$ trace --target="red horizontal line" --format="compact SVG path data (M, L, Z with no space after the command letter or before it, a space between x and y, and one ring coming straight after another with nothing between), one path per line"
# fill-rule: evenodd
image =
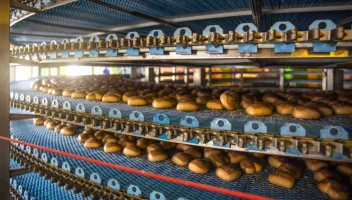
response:
M231 190L203 184L198 183L175 178L167 176L152 173L144 171L126 167L93 159L82 156L80 156L73 154L45 147L36 145L29 143L0 136L0 140L12 142L22 144L46 151L58 154L80 160L112 168L144 176L169 182L187 186L200 189L218 193L247 199L264 200L270 200L273 198L264 197L256 195L246 193L234 190Z

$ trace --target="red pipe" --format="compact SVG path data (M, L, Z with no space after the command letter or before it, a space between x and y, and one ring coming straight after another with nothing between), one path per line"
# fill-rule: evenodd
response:
M45 147L40 146L25 142L11 139L6 137L0 136L0 140L3 140L16 143L22 144L46 151L58 154L80 160L112 168L144 176L169 182L187 186L200 189L209 191L223 194L247 199L264 200L270 200L273 198L264 197L233 190L226 189L208 185L198 183L175 178L157 174L135 169L122 166L93 159L61 151Z

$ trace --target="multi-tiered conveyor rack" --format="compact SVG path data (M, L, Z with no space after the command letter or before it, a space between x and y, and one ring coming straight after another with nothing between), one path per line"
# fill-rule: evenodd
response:
M14 173L10 173L11 195L25 199L79 199L83 198L154 199L231 199L235 198L324 199L329 197L318 191L312 172L305 170L302 177L290 191L270 184L267 180L268 174L274 170L266 166L263 172L253 175L245 175L235 182L228 183L216 178L214 170L205 175L193 174L186 169L173 165L170 160L159 163L150 163L145 155L132 159L119 154L105 154L101 151L86 149L76 141L76 137L66 137L41 127L34 127L29 117L42 116L69 123L115 133L196 146L291 157L316 159L352 163L352 120L350 115L336 115L316 120L299 120L292 117L275 114L268 117L255 117L247 115L241 110L230 112L221 111L217 112L204 109L192 113L179 112L174 109L156 110L149 106L132 108L122 103L109 104L51 95L31 89L29 81L14 82L10 84L10 94L8 94L8 58L12 65L36 66L40 68L57 68L64 65L88 66L131 66L131 78L138 77L136 68L145 68L145 82L160 82L160 68L177 66L184 67L185 84L189 85L189 69L192 68L192 84L196 86L212 86L212 68L230 68L234 69L267 68L277 75L275 89L285 90L291 80L285 80L285 67L322 69L322 79L310 81L320 83L323 91L338 91L344 88L343 74L348 74L352 58L352 29L348 28L351 23L352 2L347 1L291 2L257 0L233 1L136 1L88 0L84 1L50 0L12 1L1 10L10 16L10 42L14 44L9 52L4 48L1 55L4 73L0 75L4 81L0 91L3 97L1 124L3 128L1 140L1 157L8 159L7 146L10 142L11 168L24 168L19 172L27 174L15 177ZM10 120L21 119L10 123L10 135L8 131L8 95L11 108ZM242 70L237 86L246 87ZM7 33L3 33L2 44L7 44L9 38ZM8 177L1 175L2 182L8 182ZM260 84L267 80L252 80ZM3 174L9 170L3 164ZM178 75L174 70L170 75ZM307 74L297 70L297 74ZM302 83L312 83L304 79Z

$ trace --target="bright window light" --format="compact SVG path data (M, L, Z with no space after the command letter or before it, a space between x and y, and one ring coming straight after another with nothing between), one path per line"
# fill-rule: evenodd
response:
M32 76L32 68L28 66L16 66L15 73L15 77L16 81L23 80L27 80L31 78Z
M92 67L90 66L67 66L67 67L66 71L68 76L72 76L85 75L92 75Z

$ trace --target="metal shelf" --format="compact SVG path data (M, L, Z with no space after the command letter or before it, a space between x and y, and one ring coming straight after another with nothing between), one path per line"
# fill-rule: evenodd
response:
M140 50L140 56L126 56L126 49L119 50L119 55L115 57L105 57L106 51L102 49L99 54L100 57L88 57L90 51L84 51L84 57L74 58L74 52L70 52L70 58L60 58L62 53L58 53L58 59L42 59L34 58L32 59L40 64L55 65L60 65L74 63L89 63L93 65L103 62L103 66L107 62L109 63L129 65L142 64L146 66L152 66L156 64L177 65L183 65L197 67L207 67L211 66L224 67L236 67L240 68L255 67L279 68L286 67L291 67L310 68L317 67L324 68L327 66L331 68L337 67L341 64L352 62L352 49L344 47L337 47L336 52L326 53L313 53L310 48L301 48L293 53L274 53L273 49L265 47L268 45L259 45L258 53L249 53L243 54L237 49L238 45L224 45L224 54L208 54L205 49L205 46L198 46L194 48L191 55L180 55L176 54L175 47L165 47L165 55L151 55L149 48L144 48ZM49 58L49 52L44 55ZM19 56L20 59L24 59L24 56ZM346 42L347 44L351 45L352 43ZM257 63L258 59L260 64ZM29 59L28 55L26 58ZM266 48L261 48L262 46Z

